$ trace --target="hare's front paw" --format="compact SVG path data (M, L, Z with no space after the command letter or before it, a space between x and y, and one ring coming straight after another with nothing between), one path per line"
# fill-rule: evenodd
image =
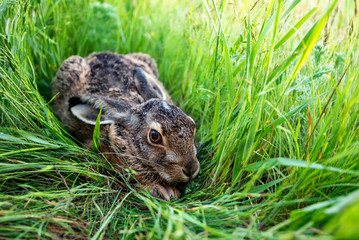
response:
M150 191L150 194L155 197L163 199L167 201L169 201L172 199L177 200L180 196L180 191L176 188L172 186L167 186L165 187L161 185L157 184L152 184L148 186Z

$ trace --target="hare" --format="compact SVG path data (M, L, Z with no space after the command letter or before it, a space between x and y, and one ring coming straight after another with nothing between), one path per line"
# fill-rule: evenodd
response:
M93 131L101 106L102 112L100 119L100 151L104 152L110 163L120 172L129 168L135 171L137 182L152 195L165 200L177 199L181 196L176 184L187 182L195 177L198 173L200 165L196 156L197 152L195 141L196 126L194 120L173 104L172 100L162 84L158 79L158 72L156 63L149 55L141 53L135 53L124 55L108 52L92 53L86 59L79 56L72 56L65 60L57 72L53 83L52 92L56 96L53 102L53 108L55 113L63 123L70 133L87 147L91 148L93 143Z

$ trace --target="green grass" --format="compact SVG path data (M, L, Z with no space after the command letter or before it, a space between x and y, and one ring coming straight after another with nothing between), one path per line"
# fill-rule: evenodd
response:
M0 205L0 238L59 238L126 239L206 239L210 238L237 239L304 239L359 238L359 127L359 68L358 18L354 0L336 1L285 0L251 1L202 1L180 0L164 1L108 0L105 4L90 0L69 1L17 1L3 0L0 4ZM197 141L203 146L198 156L202 166L199 176L187 186L186 194L176 202L164 202L128 186L127 177L116 172L99 154L80 147L66 132L51 110L51 83L61 62L71 55L86 56L92 52L106 50L124 53L141 51L152 55L159 65L160 77L176 103L197 121Z

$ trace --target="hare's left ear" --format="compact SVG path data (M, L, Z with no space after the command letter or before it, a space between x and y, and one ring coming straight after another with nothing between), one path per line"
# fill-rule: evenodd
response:
M78 104L70 108L71 113L77 118L83 122L91 125L95 125L99 114L99 110L87 104L83 103L82 104ZM102 111L100 119L100 125L108 124L112 124L116 122L115 121L103 111Z
M146 100L148 100L156 98L163 100L167 100L166 94L162 86L156 82L156 80L148 73L140 67L135 67L134 74L135 84L138 91L142 97Z
M141 61L147 65L151 70L155 77L157 78L159 77L157 65L154 59L147 54L141 53L131 53L124 56Z

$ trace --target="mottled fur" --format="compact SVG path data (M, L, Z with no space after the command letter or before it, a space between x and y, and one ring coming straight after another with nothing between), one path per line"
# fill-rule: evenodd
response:
M53 84L53 95L58 94L54 100L53 106L56 114L71 133L88 147L92 147L92 138L94 126L101 106L104 108L101 117L101 134L100 149L118 171L123 172L123 168L131 168L137 172L136 179L146 188L148 187L152 195L167 200L171 198L178 198L180 194L175 184L188 181L197 175L199 168L199 163L196 157L196 149L194 141L195 129L195 122L180 109L174 105L166 90L158 79L158 73L157 66L154 60L146 54L138 53L123 55L106 52L92 54L86 58L75 56L68 58L59 69ZM162 135L162 144L156 144L150 141L149 133L152 128Z

